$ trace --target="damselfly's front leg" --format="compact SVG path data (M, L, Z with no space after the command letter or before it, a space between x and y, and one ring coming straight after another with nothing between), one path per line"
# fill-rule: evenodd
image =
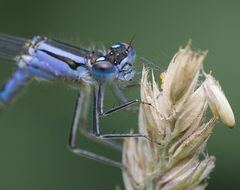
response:
M113 93L120 105L122 105L130 102L129 101L128 99L127 99L122 91L122 90L117 83L112 83L111 86ZM125 110L133 113L137 113L139 109L139 107L133 105L137 105L135 104L130 105L132 106L127 106L123 109ZM139 86L140 85L135 82L131 82L133 83L125 87L127 88L131 88ZM140 102L140 100L135 99L135 103Z
M136 99L136 100L129 101L121 105L111 109L108 111L104 112L103 109L103 93L104 91L103 86L104 85L100 84L94 89L94 99L93 118L93 131L96 136L103 138L115 138L134 137L143 137L147 138L144 134L136 133L128 133L122 134L124 133L118 134L101 134L99 126L99 120L100 116L106 116L112 113L114 113L128 107L140 102L140 101Z
M31 78L28 73L25 70L19 69L13 73L11 78L7 81L3 87L0 92L0 109L4 109L15 97L18 93L25 85L30 79Z

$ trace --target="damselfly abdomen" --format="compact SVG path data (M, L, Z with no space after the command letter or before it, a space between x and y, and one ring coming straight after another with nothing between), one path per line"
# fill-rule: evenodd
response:
M22 38L11 36L4 34L0 34L0 58L16 62L17 68L10 79L6 83L0 92L0 109L5 108L14 98L21 89L32 79L40 78L49 81L57 81L61 80L65 82L79 87L79 94L77 101L69 138L69 148L77 155L101 161L114 166L121 167L120 163L80 148L76 147L76 139L78 128L88 137L97 139L117 149L121 149L111 141L104 139L127 137L145 137L144 135L128 133L126 134L101 134L99 127L99 117L105 116L129 106L139 101L136 99L128 102L118 85L118 81L126 82L131 80L135 74L132 68L132 64L135 58L135 51L131 45L126 43L117 43L111 46L106 52L93 50L93 51L45 37L39 36L35 36L30 40ZM103 111L104 89L106 85L110 85L117 98L121 105L105 112ZM88 101L91 90L93 93L93 134L88 132L86 125Z

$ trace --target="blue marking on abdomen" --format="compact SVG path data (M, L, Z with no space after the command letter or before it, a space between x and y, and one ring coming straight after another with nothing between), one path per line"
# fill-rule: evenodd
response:
M17 70L7 82L3 88L0 92L0 107L9 102L13 99L16 94L24 85L28 80L30 78L26 71L22 70Z

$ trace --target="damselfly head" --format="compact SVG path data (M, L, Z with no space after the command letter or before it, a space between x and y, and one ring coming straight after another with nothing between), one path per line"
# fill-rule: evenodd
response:
M109 61L113 63L114 65L118 65L122 63L122 61L127 59L128 62L133 62L133 61L135 58L136 54L134 48L130 45L126 43L114 43L110 48L108 54L107 52L107 57Z
M134 48L129 44L125 43L115 43L110 47L109 51L106 56L107 60L117 67L118 74L117 78L121 80L129 80L133 77L134 73L132 70L132 66L134 61L136 57L136 53Z

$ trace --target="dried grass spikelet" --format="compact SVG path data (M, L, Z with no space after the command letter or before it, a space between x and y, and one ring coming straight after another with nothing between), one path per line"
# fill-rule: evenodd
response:
M201 83L199 76L206 53L201 51L196 52L192 51L189 44L184 48L180 48L178 52L173 58L166 72L162 91L158 88L153 75L151 84L148 80L148 72L144 67L143 70L141 84L141 100L150 104L141 104L139 114L139 131L147 135L152 141L148 141L144 139L135 139L131 138L125 139L123 150L123 175L125 186L127 190L204 190L207 185L206 180L214 167L215 158L212 156L203 155L203 151L215 125L219 119L225 124L230 127L235 126L235 121L233 113L229 104L220 86L212 76L205 74L206 79ZM206 117L208 106L212 109L212 118L207 120ZM203 158L200 158L201 153Z

